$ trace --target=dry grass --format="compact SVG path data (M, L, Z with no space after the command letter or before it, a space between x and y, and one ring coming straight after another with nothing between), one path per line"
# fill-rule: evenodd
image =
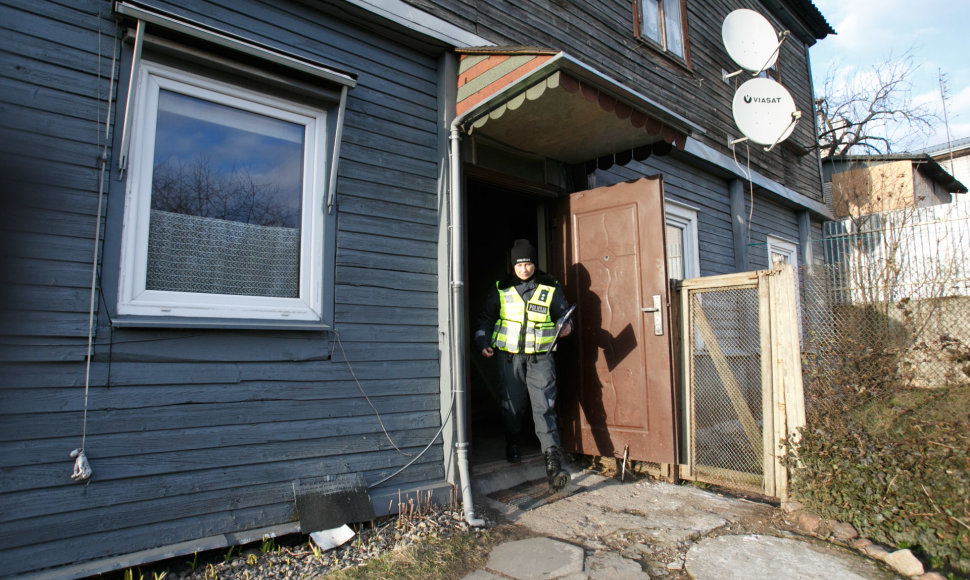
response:
M462 577L485 566L490 552L496 545L509 541L529 537L534 534L523 528L509 524L501 524L491 528L462 531L446 537L435 536L387 553L358 567L340 570L326 577L341 580L446 580Z

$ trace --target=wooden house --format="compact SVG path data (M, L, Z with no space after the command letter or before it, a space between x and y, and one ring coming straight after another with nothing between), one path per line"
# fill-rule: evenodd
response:
M734 8L754 9L787 35L771 74L805 113L813 106L808 47L833 32L810 0L122 0L42 0L0 7L3 208L0 403L0 570L12 576L78 577L164 558L394 513L400 498L424 493L444 502L458 486L470 522L476 523L468 468L495 429L483 364L468 352L467 323L487 287L506 270L506 252L515 238L528 237L539 246L541 267L560 275L580 309L581 338L606 328L629 352L660 354L662 360L632 357L653 374L628 385L647 399L612 403L651 420L636 434L608 409L579 421L565 405L562 419L574 450L607 454L624 442L602 439L604 420L645 446L639 459L676 462L666 280L764 268L773 253L799 263L814 261L810 247L829 211L824 204L811 115L805 115L788 139L770 150L739 141L730 106L741 80L721 41L721 23ZM603 280L636 271L616 295ZM319 506L353 505L350 512L321 518ZM580 339L570 349L594 348Z
M970 138L963 138L952 142L939 144L914 152L918 154L927 154L934 160L947 172L963 184L970 182Z
M824 187L831 190L831 201L835 218L858 217L889 211L920 208L952 203L954 194L966 193L966 187L934 159L927 154L904 154L881 155L848 155L828 157L823 160Z

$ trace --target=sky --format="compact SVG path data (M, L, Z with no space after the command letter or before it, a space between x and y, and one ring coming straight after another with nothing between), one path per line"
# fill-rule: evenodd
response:
M874 66L892 57L899 57L910 51L918 67L912 76L912 99L914 103L924 103L940 114L941 121L930 136L913 137L906 147L893 147L894 152L911 151L947 143L947 136L943 116L943 102L939 79L942 72L946 87L946 116L948 120L951 141L970 137L970 58L970 0L922 0L918 2L898 0L812 0L837 34L828 36L809 49L816 95L822 94L822 85L830 71L840 70L843 78L853 78L872 70Z

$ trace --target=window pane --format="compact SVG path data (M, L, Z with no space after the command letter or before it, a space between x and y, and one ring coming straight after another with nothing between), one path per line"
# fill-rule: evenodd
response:
M790 259L788 254L772 251L770 254L771 261L771 265L773 266L780 263L789 263Z
M152 182L147 281L148 290L279 297L299 297L300 226L302 222L304 126L248 111L161 89L159 93Z
M667 224L666 229L667 256L668 278L672 279L681 280L685 279L684 262L684 230L676 226Z
M681 20L682 15L680 5L680 0L664 0L664 22L666 37L666 49L670 52L682 57L684 56L683 39L683 30Z
M641 0L641 20L641 35L659 43L661 42L660 31L659 12L660 8L657 0Z

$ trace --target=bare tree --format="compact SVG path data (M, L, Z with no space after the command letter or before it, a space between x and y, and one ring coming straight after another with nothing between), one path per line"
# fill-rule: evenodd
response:
M903 143L918 135L926 135L940 119L937 113L924 104L914 104L911 93L911 78L920 66L908 50L899 58L894 58L892 54L865 73L848 76L845 67L836 66L828 71L821 95L817 98L815 111L819 133L818 138L821 156L825 157L852 154L860 155L892 153L893 146Z
M298 226L299 212L281 205L279 185L259 181L245 168L235 168L229 173L220 173L214 170L211 161L203 156L190 163L175 161L155 166L153 174L152 209L264 226L293 227Z

